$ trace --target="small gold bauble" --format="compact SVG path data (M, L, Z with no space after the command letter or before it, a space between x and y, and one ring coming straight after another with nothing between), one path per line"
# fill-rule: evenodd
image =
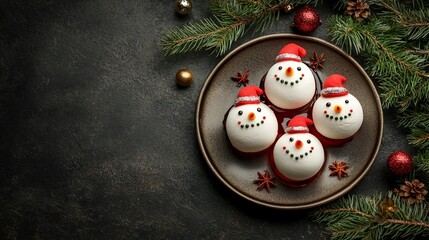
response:
M176 73L176 83L181 86L188 86L192 83L193 79L193 75L191 71L185 68L180 70Z
M284 10L287 14L288 13L292 10L294 9L292 8L294 8L292 4L288 4L284 6Z
M176 12L181 15L188 15L192 10L192 1L190 0L176 0Z

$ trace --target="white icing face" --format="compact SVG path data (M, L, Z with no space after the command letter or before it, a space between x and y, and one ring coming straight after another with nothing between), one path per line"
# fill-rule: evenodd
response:
M363 111L360 103L353 95L349 94L344 96L328 98L324 97L318 98L314 104L312 114L314 125L318 132L327 138L336 139L344 139L353 136L358 131L362 124L363 120Z
M283 109L294 109L302 107L311 101L315 93L316 85L311 69L302 62L290 61L282 61L273 65L269 70L266 76L264 86L264 90L269 100L276 106Z
M251 152L259 152L271 146L277 137L278 129L278 123L273 111L266 105L262 103L257 104L248 104L230 108L230 110L225 123L228 137L232 145L241 152L253 153Z
M318 139L313 135L309 133L298 133L290 134L286 133L276 142L273 152L273 157L274 163L278 170L286 177L292 180L299 181L305 180L315 175L322 168L324 161L324 150L322 145Z

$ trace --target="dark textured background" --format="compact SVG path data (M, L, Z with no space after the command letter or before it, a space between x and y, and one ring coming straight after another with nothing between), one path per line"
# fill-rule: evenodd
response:
M152 1L138 0L116 1L111 0L59 1L40 0L34 1L15 0L1 2L0 91L1 160L0 168L0 239L152 239L156 238L229 239L243 238L254 239L325 239L324 227L313 223L308 216L309 211L280 211L257 206L240 198L223 186L206 165L197 145L194 118L196 101L205 78L220 59L205 52L165 57L159 45L160 38L165 31L209 16L208 1L194 1L193 13L186 17L179 17L174 13L175 5L174 0ZM392 183L385 165L385 159L393 150L407 148L403 132L397 128L392 114L386 111L383 142L375 164L364 179L350 194L373 194L390 190ZM194 72L194 83L188 88L178 88L174 80L176 72L185 66ZM279 22L263 34L289 32L293 13L281 17ZM312 35L329 41L326 23ZM324 22L332 12L332 7L328 4L318 9ZM236 43L234 47L260 35L248 33Z

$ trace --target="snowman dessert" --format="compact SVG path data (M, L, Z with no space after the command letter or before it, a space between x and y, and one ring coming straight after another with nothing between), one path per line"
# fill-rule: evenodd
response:
M241 89L238 94L235 104L228 112L225 121L226 132L232 146L241 152L248 153L255 153L263 151L273 144L278 134L278 123L274 112L266 105L260 101L260 95L263 94L263 90L255 86L249 86Z
M286 133L279 138L274 147L270 160L270 164L273 170L280 181L287 185L296 186L303 186L313 181L318 177L325 160L325 156L323 147L319 140L313 135L309 133L308 125L314 124L311 120L303 116L296 116L290 120L286 129Z
M295 109L303 107L311 101L315 95L316 85L314 77L309 67L301 62L301 58L305 57L306 53L305 49L293 43L290 43L283 47L276 58L276 62L269 70L265 77L264 86L263 86L266 96L271 103L277 107L283 109Z
M321 91L321 95L314 104L312 112L312 116L314 123L314 125L318 133L327 138L337 140L342 139L346 139L354 135L361 127L363 120L363 110L359 101L343 87L343 83L345 83L347 79L343 76L338 74L333 74L326 79L323 85L323 89Z

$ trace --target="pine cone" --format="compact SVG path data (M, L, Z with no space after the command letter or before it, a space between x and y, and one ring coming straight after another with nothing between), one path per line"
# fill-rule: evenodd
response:
M355 18L359 21L361 21L367 18L370 14L369 10L369 6L368 4L363 2L363 0L357 0L355 1L351 0L347 2L347 8L346 12L350 15L354 15Z
M419 180L415 179L410 182L406 180L405 179L405 184L401 185L400 189L394 188L393 192L399 195L402 201L407 201L411 204L413 204L417 202L422 202L425 198L428 192L425 188L424 184L419 181Z

